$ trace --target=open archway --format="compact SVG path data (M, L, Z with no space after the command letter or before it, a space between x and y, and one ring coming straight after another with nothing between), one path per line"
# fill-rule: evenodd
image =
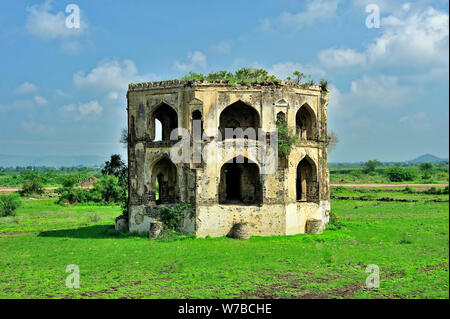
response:
M154 164L151 171L151 187L155 192L156 205L157 204L176 203L179 197L178 195L177 176L177 168L169 158L163 157Z
M258 112L252 107L241 101L238 101L226 107L220 114L219 130L222 135L222 139L239 137L253 139L257 139L258 131L259 126L260 128L260 118ZM244 131L242 136L236 136L232 134L230 136L230 130L224 130L227 128L234 130L240 128Z
M316 120L314 112L309 105L305 102L296 113L296 132L298 137L302 140L311 140L315 138L316 124Z
M317 171L315 163L308 157L304 157L299 163L297 167L296 180L296 200L306 202L318 202L318 189Z
M243 157L236 157L222 165L220 176L219 191L219 203L224 204L258 204L262 202L262 189L259 168L257 164Z
M161 129L161 140L165 141L170 140L170 136L172 131L178 127L178 118L177 113L172 107L165 103L162 103L153 111L149 121L150 136L152 140L156 140L157 138L156 130L157 122L159 122Z

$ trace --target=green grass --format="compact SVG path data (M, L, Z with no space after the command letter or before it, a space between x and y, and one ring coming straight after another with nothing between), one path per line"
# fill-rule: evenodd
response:
M265 298L335 297L340 298L449 298L448 256L449 252L449 203L426 202L422 197L418 203L374 202L347 200L332 200L332 207L345 226L338 230L326 230L322 235L307 235L256 237L243 241L226 238L194 239L188 236L176 237L171 240L149 240L143 236L116 233L113 229L113 219L120 214L120 207L84 206L57 207L54 200L25 201L15 217L19 220L0 221L0 298ZM377 264L381 272L381 283L379 289L367 289L363 284L367 276L365 271L368 264ZM70 289L65 287L66 267L70 264L77 264L80 269L80 289Z
M335 183L349 183L372 184L381 184L385 183L392 184L448 184L449 180L448 167L442 168L433 168L430 179L423 179L423 172L415 166L409 167L408 169L413 172L414 179L400 182L391 182L385 172L391 167L387 166L386 167L378 168L375 171L366 173L361 167L330 167L330 182Z

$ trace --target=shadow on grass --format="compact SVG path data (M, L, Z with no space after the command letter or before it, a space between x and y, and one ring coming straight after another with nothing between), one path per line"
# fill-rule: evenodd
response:
M113 225L92 225L94 226L78 227L80 228L48 231L39 232L39 237L52 237L65 238L94 239L123 238L143 238L148 239L148 233L144 233L140 234L136 232L122 232L116 231ZM193 239L196 238L195 234L183 234L168 230L164 232L162 238L154 239L160 242L168 242Z
M148 236L145 234L139 235L138 233L132 232L120 232L116 231L112 225L92 225L94 226L78 227L80 228L48 231L44 231L39 233L38 237L50 237L73 238L93 238L98 239L105 238L117 238L144 237Z

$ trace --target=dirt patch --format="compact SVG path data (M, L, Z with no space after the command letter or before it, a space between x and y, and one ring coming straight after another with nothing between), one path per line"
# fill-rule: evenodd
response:
M79 184L79 186L89 188L93 187L94 183L99 180L99 179L93 176L91 177L90 177L86 180L83 182Z
M314 274L312 273L307 273L287 272L286 274L278 275L279 282L268 286L260 286L252 292L245 291L239 296L236 298L250 298L273 299L277 299L281 298L276 293L282 291L287 288L292 289L301 290L304 285L314 283L325 283L337 278L336 276L328 276L324 278L313 278ZM330 289L323 292L308 292L302 293L296 296L288 297L281 297L284 299L327 299L339 297L346 299L352 298L358 290L365 289L365 282L356 282L343 287ZM421 267L417 269L420 272L424 272L433 270L437 268L448 266L448 262L436 265ZM405 276L404 270L399 272L383 274L380 279L382 280L393 277ZM299 280L299 275L311 275L311 277L303 281ZM403 296L395 296L395 298L401 299Z

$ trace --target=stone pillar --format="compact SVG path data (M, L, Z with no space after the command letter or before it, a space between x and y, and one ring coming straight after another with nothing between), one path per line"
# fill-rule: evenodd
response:
M240 239L244 239L242 240L249 239L250 237L250 228L247 222L242 222L234 224L230 232L229 236L233 238Z
M163 223L159 221L152 221L150 224L149 234L149 238L153 239L154 238L159 238L163 229Z
M120 216L118 216L115 220L115 230L118 231L128 231L128 219L126 216L122 215Z
M322 233L323 230L322 225L322 220L318 219L311 219L306 221L306 233L311 234L318 234Z

